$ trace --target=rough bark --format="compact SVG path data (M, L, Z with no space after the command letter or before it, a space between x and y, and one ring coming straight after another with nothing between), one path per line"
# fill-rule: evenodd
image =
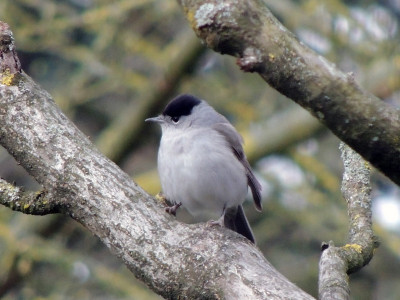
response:
M352 74L344 74L332 64L297 40L270 12L262 0L246 0L242 1L228 0L179 0L187 19L197 35L201 38L208 47L223 54L227 54L237 57L237 63L244 71L257 73L274 88L306 109L343 141L350 146L396 183L400 183L400 125L399 110L382 101L359 87Z
M378 243L372 229L371 197L370 196L371 189L370 184L370 169L367 163L355 152L349 147L342 142L340 148L344 165L344 171L342 185L342 193L347 203L349 219L349 241L345 246L339 247L335 247L333 242L323 244L322 249L322 253L319 266L319 298L324 300L335 299L340 299L347 300L350 296L349 279L347 275L353 273L369 263L373 256L374 250L378 247Z
M98 151L84 134L79 131L55 104L50 95L36 84L16 64L17 58L10 30L6 24L0 22L0 71L0 144L44 187L46 203L57 211L69 215L93 233L117 256L123 261L133 274L156 292L167 299L311 299L313 298L291 283L270 265L259 250L245 239L231 231L220 227L209 227L203 224L192 225L182 224L164 212L163 207L147 194L113 163ZM14 207L13 202L23 199L23 194L16 195L9 192L11 187L1 181L2 204Z
M4 180L0 178L0 204L4 205L14 210L27 214L40 215L44 215L54 213L58 213L58 208L52 200L47 198L47 191L30 192L26 192L21 188L9 183Z

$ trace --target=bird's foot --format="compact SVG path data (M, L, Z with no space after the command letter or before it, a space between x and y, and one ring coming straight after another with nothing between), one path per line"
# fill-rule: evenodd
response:
M165 206L165 211L172 215L176 216L176 212L178 208L183 204L181 203L177 203L173 205L172 204L170 200L166 198L164 194L161 192L159 192L155 197L161 204Z
M224 226L224 215L223 215L217 220L211 220L206 223L210 226Z
M165 210L166 212L175 216L176 216L176 212L178 209L182 204L180 201L179 203L177 203L172 206L166 207Z

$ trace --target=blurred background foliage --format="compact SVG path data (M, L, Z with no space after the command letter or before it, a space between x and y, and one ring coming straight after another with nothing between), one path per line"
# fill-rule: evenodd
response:
M240 73L233 58L222 56L204 48L189 27L176 1L124 0L1 0L0 5L0 20L7 22L12 28L23 69L48 91L62 109L99 148L151 194L155 194L160 190L156 169L156 156L160 133L159 128L143 123L145 118L156 115L169 100L178 93L192 93L207 100L219 111L227 116L241 132L246 142L246 152L263 184L264 211L258 214L249 200L245 206L260 248L277 269L295 283L313 295L317 295L318 262L321 241L333 240L338 246L346 243L348 225L346 207L340 192L342 166L338 149L338 139L320 125L305 111L266 85L257 75ZM62 215L39 217L27 216L0 206L0 297L7 299L161 299L145 287L93 236L79 224ZM399 36L400 0L362 1L264 0L278 19L306 44L335 63L345 72L351 72L361 85L395 107L400 105L400 65ZM373 172L373 186L375 230L382 243L373 260L366 268L351 276L352 299L398 299L400 292L400 190L379 173ZM0 149L0 176L34 191L40 188L4 149ZM181 210L178 217L186 222L194 221Z

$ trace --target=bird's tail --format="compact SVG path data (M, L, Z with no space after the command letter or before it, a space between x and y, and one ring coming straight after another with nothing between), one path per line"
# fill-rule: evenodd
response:
M251 229L244 212L242 205L239 205L236 210L235 208L236 213L229 212L225 212L224 217L224 226L242 235L248 239L253 243L255 244L255 239Z

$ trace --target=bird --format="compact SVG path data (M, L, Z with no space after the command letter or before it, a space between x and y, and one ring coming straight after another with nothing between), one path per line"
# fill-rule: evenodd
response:
M175 214L177 208L182 205L194 216L206 213L211 213L220 217L214 221L210 221L210 224L224 226L242 235L255 244L255 238L244 212L242 205L250 188L257 211L262 211L261 185L254 174L243 150L243 139L231 123L204 100L190 94L181 94L170 101L159 116L146 119L145 121L158 123L161 127L161 137L158 155L158 171L161 183L162 195L174 205L166 211Z

